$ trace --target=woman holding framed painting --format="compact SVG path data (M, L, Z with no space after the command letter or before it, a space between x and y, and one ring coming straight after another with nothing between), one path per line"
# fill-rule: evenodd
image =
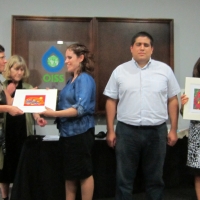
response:
M188 145L187 162L187 166L189 170L190 174L191 174L194 176L195 180L195 187L197 198L199 200L200 200L200 118L199 116L199 120L191 120L190 122L188 138ZM199 58L194 66L193 71L193 77L196 78L200 78L200 58ZM180 112L183 116L183 111L184 105L188 102L189 98L187 95L183 94L181 97L181 107ZM197 104L199 104L200 106L200 96L197 95Z

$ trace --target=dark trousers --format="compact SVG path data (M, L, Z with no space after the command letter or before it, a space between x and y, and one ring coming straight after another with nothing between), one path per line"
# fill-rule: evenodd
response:
M151 200L161 200L163 195L164 183L162 178L163 172L163 168L166 152L167 132L167 128L166 123L156 126L142 126L140 127L128 125L118 121L116 129L116 158L117 162L116 183L116 200L132 200L133 185L139 163L141 160L141 164L145 183L146 199Z

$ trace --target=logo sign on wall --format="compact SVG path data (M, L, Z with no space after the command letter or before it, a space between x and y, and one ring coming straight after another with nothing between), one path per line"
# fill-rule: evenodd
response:
M51 72L49 73L54 73L58 72L64 67L65 61L65 60L62 54L56 47L52 46L53 47L50 47L48 51L43 55L42 60L42 65L46 71Z
M58 72L64 67L65 61L65 60L62 54L56 47L52 46L51 46L47 52L43 55L42 60L42 65L43 67L46 71L52 73L50 74L44 74L42 78L43 82L48 83L60 83L64 82L64 74L59 74Z
M66 42L63 44L58 44L57 41L29 41L29 60L28 64L30 72L30 75L28 80L30 84L34 86L42 89L47 88L53 89L54 88L60 90L65 86L66 82L69 78L71 76L67 71L65 65L65 57L66 47L70 45L72 43L70 42Z

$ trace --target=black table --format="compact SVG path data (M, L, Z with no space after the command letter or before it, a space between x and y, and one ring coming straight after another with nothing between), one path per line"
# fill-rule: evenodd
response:
M26 141L23 147L18 168L16 177L12 189L11 200L19 200L23 199L28 200L64 200L65 196L64 181L62 177L62 172L60 164L60 157L58 149L58 141L41 141L40 139L34 138ZM95 188L94 193L94 199L114 197L115 189L115 154L114 150L108 147L105 140L95 140L95 144L93 153L94 173ZM183 187L191 186L193 181L191 177L187 173L185 163L186 165L187 147L187 139L185 136L183 139L179 139L177 143L174 147L167 147L167 153L164 168L164 179L166 188ZM134 186L133 192L140 192L144 190L144 186L141 172L139 169ZM77 196L77 199L80 199L80 191Z

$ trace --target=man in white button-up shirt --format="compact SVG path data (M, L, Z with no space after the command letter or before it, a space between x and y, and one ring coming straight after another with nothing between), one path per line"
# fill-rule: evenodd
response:
M177 95L180 91L180 88L172 70L167 64L151 59L153 51L153 39L151 35L145 32L138 32L132 39L130 50L132 54L132 60L118 66L113 72L104 91L104 95L108 97L106 104L107 124L107 142L110 147L115 147L117 163L117 179L116 200L128 199L132 199L132 194L133 184L139 162L141 161L144 176L147 199L158 200L162 199L164 184L162 177L163 173L163 167L166 151L166 143L171 146L175 145L177 138L178 107L178 100ZM171 128L168 135L166 123L169 113ZM116 132L114 129L114 120L117 113L117 121Z

